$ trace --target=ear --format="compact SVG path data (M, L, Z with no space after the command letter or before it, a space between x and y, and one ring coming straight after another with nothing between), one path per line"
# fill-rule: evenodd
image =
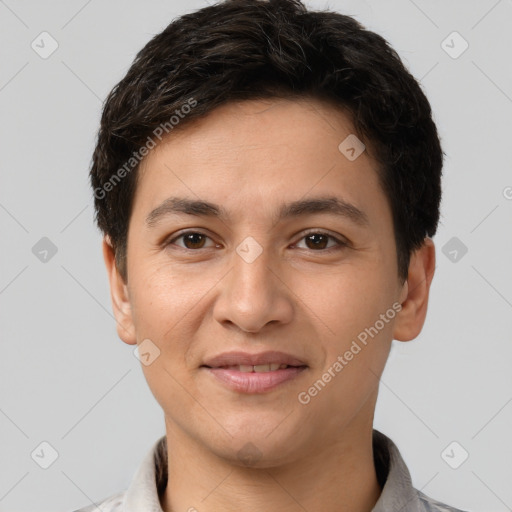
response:
M427 310L430 286L434 275L435 265L435 247L431 238L426 237L421 247L414 252L411 256L408 272L408 277L403 287L401 300L402 308L398 314L394 325L393 338L399 341L409 341L417 337L421 331L425 321Z
M131 305L129 299L128 288L117 268L114 251L108 236L104 236L102 244L103 254L105 264L110 285L111 300L115 319L117 326L117 332L122 341L128 344L132 345L136 344L135 328L133 322Z

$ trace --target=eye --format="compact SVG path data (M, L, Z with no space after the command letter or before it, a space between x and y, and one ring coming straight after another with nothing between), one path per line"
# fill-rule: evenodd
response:
M348 246L348 243L335 237L332 235L323 231L311 230L302 237L301 240L305 240L306 245L306 249L317 251L328 250L333 249L333 245L327 247L329 239L334 241L334 248L344 247Z
M305 240L306 248L317 252L349 246L347 242L341 240L326 232L315 230L311 230L301 237L300 241ZM205 244L207 240L211 240L210 236L198 231L187 231L181 233L168 241L165 245L175 245L186 250L195 250L209 248ZM174 242L179 240L183 240L183 246ZM209 247L214 247L219 246L214 243ZM335 242L329 246L329 241Z
M205 243L206 239L212 239L205 234L200 232L194 231L186 231L188 232L183 232L179 235L168 241L166 244L167 245L173 244L184 249L192 250L205 248ZM174 242L181 239L183 239L184 246L179 245ZM215 246L215 244L212 245Z

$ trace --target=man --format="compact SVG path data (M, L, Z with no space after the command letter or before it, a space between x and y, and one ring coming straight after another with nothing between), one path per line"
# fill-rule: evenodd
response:
M143 462L128 489L97 504L104 511L253 511L456 511L415 490L402 457L391 440L372 428L379 383L393 340L412 341L423 329L435 264L433 237L438 225L443 155L427 98L386 41L349 17L333 12L310 12L297 0L228 0L176 19L141 50L124 79L113 89L105 105L91 172L98 226L104 234L103 250L119 337L127 344L137 345L147 383L164 412L166 432ZM81 510L96 510L95 504Z

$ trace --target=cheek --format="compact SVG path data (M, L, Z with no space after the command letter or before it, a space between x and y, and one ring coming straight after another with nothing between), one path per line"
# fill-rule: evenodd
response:
M173 421L179 424L186 430L188 425L198 422L198 418L207 423L209 418L204 417L205 413L201 408L198 408L194 398L195 393L188 391L191 389L190 380L184 375L179 372L179 365L171 365L172 361L180 360L180 356L173 354L173 355L162 352L159 358L154 361L150 366L143 366L143 372L149 388L153 396L164 412L167 418L172 418Z
M190 312L198 305L205 293L210 287L207 279L181 272L167 264L160 265L140 265L133 274L131 303L134 322L138 331L142 336L147 331L162 341L166 340L174 328L179 329L181 320L185 319Z
M198 304L204 293L195 279L188 279L161 267L152 269L141 269L133 284L136 291L133 297L133 316L138 340L150 339L155 345L157 356L151 364L147 365L142 364L142 369L151 392L165 412L175 407L183 412L191 408L185 389L190 389L190 380L188 360L189 353L194 345L195 316L198 310ZM189 413L183 413L184 417Z
M325 335L323 343L325 348L325 360L314 376L323 381L316 387L322 387L322 382L328 381L325 392L321 392L322 397L318 404L331 402L342 404L346 413L359 406L375 389L388 357L392 336L392 330L396 311L392 307L395 300L391 279L392 273L386 271L380 263L359 268L355 266L331 277L326 283L322 293L316 288L308 293L309 306L321 320L322 331Z
M306 314L315 318L322 332L325 332L327 339L338 340L347 340L350 336L355 336L363 329L371 325L390 307L393 297L388 280L383 270L376 267L352 265L334 273L317 278L317 276L302 277L295 280L296 285L294 291L306 306Z

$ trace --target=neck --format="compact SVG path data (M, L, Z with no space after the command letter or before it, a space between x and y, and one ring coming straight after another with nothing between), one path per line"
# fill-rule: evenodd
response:
M168 473L168 483L161 501L164 512L190 511L195 512L235 511L240 512L266 512L271 509L286 512L303 512L307 510L321 510L325 512L336 512L348 510L352 512L371 512L381 493L374 465L372 442L372 421L345 428L339 440L286 464L261 468L242 467L238 464L217 456L186 435L174 424L167 422Z

